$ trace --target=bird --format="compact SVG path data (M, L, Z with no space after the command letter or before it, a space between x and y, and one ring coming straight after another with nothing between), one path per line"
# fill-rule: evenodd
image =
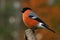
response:
M54 33L56 32L50 28L49 29L49 25L48 25L41 19L40 18L32 9L28 7L24 7L24 9L23 7L21 11L22 13L22 18L25 25L29 28L33 30L34 33L34 30L44 28L42 29L47 29Z

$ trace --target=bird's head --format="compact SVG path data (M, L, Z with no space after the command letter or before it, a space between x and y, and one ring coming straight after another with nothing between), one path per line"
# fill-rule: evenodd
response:
M21 12L23 13L27 10L33 10L31 8L25 7L26 8L22 8Z

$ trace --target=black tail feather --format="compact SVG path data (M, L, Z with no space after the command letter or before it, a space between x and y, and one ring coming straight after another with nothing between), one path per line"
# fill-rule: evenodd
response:
M54 33L56 33L54 30L50 29L48 25L44 25L45 28L53 32Z
M55 31L47 27L47 29L53 32L53 33L57 33Z

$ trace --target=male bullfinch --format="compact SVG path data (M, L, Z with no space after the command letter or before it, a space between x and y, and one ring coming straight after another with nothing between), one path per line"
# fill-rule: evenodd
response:
M23 21L27 27L33 30L35 30L41 28L45 28L53 32L54 33L56 32L49 28L50 27L46 24L44 23L46 22L44 22L33 12L31 8L26 7L24 8L23 8L21 12L22 12L22 15Z

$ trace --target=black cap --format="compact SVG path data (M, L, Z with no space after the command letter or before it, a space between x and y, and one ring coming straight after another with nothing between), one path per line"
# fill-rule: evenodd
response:
M21 12L23 13L27 10L33 10L30 8L26 7L22 9Z

